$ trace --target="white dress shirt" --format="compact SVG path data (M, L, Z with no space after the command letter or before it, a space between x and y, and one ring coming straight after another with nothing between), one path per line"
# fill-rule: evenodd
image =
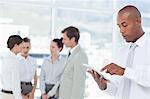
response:
M22 56L21 55L20 53L18 56L20 60L21 64L20 69L20 80L24 82L31 82L34 77L36 71L37 65L37 63L35 59L29 56L26 58Z
M19 67L20 65L19 60L15 54L13 52L9 51L4 57L3 55L2 62L2 89L10 91L13 91L13 96L14 94L15 99L22 99L21 94L20 80Z
M138 46L135 50L134 54L134 58L132 67L126 67L126 63L127 57L129 50L129 46L122 49L120 51L117 56L119 56L114 60L114 64L115 63L125 68L125 72L123 76L112 76L112 78L111 80L115 83L108 83L107 87L106 92L114 96L115 99L122 99L123 92L124 80L125 77L131 80L131 84L130 93L129 99L150 99L150 36L146 34L145 34L141 37L135 42Z
M49 57L44 59L41 70L40 79L40 88L42 93L45 93L45 83L48 84L55 84L59 82L62 74L64 70L65 59L64 57L60 55L58 60L53 63L52 62L51 58Z

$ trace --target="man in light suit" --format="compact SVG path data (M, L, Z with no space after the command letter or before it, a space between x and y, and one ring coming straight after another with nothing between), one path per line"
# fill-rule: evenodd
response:
M80 34L78 29L75 27L71 26L66 28L62 31L63 37L63 42L66 47L70 47L72 49L69 52L65 66L65 69L61 79L59 93L59 99L83 99L84 97L85 82L86 76L86 68L82 65L88 63L88 59L87 56L84 51L80 46L78 43L79 37L80 39Z

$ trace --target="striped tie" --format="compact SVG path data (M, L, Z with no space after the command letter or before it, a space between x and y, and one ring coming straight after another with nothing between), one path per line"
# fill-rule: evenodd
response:
M123 91L122 99L129 99L130 95L130 91L131 83L130 79L126 78L124 78L124 82ZM134 42L133 44L131 44L128 55L127 60L126 67L130 67L131 68L133 64L134 57L134 53L135 49L138 45L137 46Z

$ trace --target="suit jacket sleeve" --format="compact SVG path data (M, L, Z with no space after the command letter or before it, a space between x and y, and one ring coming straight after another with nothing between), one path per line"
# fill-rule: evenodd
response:
M74 65L73 78L73 85L72 90L71 93L72 91L71 95L71 99L83 99L84 95L83 97L84 93L85 86L86 74L86 69L83 65L83 63L87 63L87 61L85 57L84 60L81 60L81 59L77 61L79 62L75 61L76 62L72 65Z

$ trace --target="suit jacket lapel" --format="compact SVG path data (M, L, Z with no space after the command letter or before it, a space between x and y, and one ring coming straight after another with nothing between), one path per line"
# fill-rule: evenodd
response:
M67 60L65 66L70 62L73 58L81 49L80 44L71 54Z

